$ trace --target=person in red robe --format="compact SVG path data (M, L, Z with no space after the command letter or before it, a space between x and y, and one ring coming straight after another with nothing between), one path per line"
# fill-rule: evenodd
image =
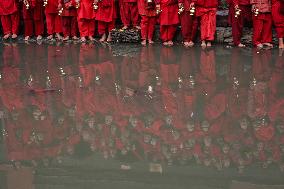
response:
M264 45L271 47L274 46L271 44L272 40L272 25L271 6L271 0L250 0L250 1L252 5L252 11L254 12L253 21L253 45L254 45L262 49Z
M277 34L279 42L279 48L282 49L284 48L283 37L284 39L284 1L280 0L272 0L272 16L274 24Z
M216 28L216 15L218 4L218 0L197 0L196 5L197 5L196 10L196 15L200 21L201 38L202 44L200 45L204 48L213 46L212 45L211 43L214 39Z
M193 40L194 41L198 27L198 21L194 15L195 9L195 1L193 0L179 0L179 6L181 11L180 14L181 27L183 39L184 46L187 47L192 47L194 44Z
M140 25L141 29L141 36L142 40L141 44L144 45L146 45L148 39L149 44L153 44L154 43L153 38L153 36L155 28L156 20L156 15L155 2L153 1L148 3L148 1L142 0L138 0L138 7L139 13L141 17L141 21Z
M1 0L0 3L0 12L1 22L3 30L4 35L3 39L7 39L10 37L12 37L12 39L16 39L18 34L20 18L19 13L18 5L18 1L16 0Z
M106 42L104 41L111 42L112 39L111 38L110 32L115 26L115 22L117 15L116 11L115 2L114 0L102 0L98 2L97 1L98 7L98 9L96 19L98 22L98 32L101 37L100 42Z
M70 39L70 37L73 37L71 38L75 40L79 39L77 37L78 28L77 23L77 12L75 6L76 8L76 2L72 0L60 0L59 5L59 10L63 12L58 13L62 16L62 28L63 34L64 36L63 41L66 41Z
M227 0L227 1L229 5L229 23L231 24L232 28L232 33L234 45L235 45L239 47L245 47L245 45L241 43L241 40L243 28L245 22L250 22L252 19L252 13L251 9L250 0Z
M58 14L58 0L48 0L46 5L45 6L45 12L47 28L48 37L47 38L48 40L52 40L53 38L54 33L56 34L56 38L61 41L62 37L60 34L62 31L62 20L60 16Z
M28 41L33 34L34 33L36 37L37 35L37 40L41 40L44 32L43 10L42 0L25 0L22 9L25 28L24 34L25 36L25 41Z
M160 37L163 42L163 45L168 46L172 46L173 44L173 40L177 27L178 23L179 25L178 6L178 0L160 0L156 1L157 5L156 4L157 12L160 12Z
M78 9L78 13L77 11L78 16L77 17L78 21L78 25L81 39L82 42L86 42L86 37L90 38L89 39L89 40L94 41L95 26L95 22L96 12L94 9L93 2L95 1L91 0L76 0L76 6Z
M120 0L119 3L120 12L121 18L123 25L124 25L122 29L124 30L129 28L131 25L132 23L132 26L138 29L140 29L139 24L138 1L139 0Z

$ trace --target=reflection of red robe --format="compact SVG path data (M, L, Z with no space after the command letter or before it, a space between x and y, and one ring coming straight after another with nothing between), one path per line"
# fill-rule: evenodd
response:
M260 127L256 132L255 130L255 135L258 140L266 142L272 140L274 136L275 132L275 127L274 129L273 125L270 125L266 127Z
M197 82L202 83L215 82L216 80L215 56L215 52L213 50L211 51L201 51L200 62L200 74L197 75Z

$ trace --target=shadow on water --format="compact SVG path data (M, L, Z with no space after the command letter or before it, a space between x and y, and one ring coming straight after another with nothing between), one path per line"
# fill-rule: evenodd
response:
M143 47L138 45L78 44L44 44L40 45L15 43L5 43L0 45L0 116L1 140L0 151L0 181L5 184L4 188L15 188L14 181L16 177L21 177L27 189L32 184L37 188L129 188L212 188L234 188L238 183L230 184L235 180L259 184L278 185L283 184L284 159L284 66L283 53L276 50L267 50L228 48L220 46L204 50L198 48L186 49L180 46L169 48L158 45Z

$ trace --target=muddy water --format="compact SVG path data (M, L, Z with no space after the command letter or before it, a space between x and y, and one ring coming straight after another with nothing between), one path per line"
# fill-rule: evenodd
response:
M35 169L35 178L33 182L37 188L92 188L96 186L100 188L174 188L187 188L191 186L198 188L229 188L232 180L248 181L260 184L283 184L284 155L284 60L281 52L276 49L266 50L227 48L220 46L204 50L198 48L188 49L178 46L169 49L158 45L146 47L134 45L70 44L35 44L7 43L0 46L0 81L1 155L2 165L13 165L17 170L26 167Z

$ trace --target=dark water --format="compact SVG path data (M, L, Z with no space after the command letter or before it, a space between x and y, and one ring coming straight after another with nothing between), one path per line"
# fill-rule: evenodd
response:
M145 47L134 45L70 44L34 44L9 43L0 45L0 93L1 147L0 182L4 184L0 188L10 188L7 170L13 170L17 173L27 168L32 175L23 181L33 183L36 188L186 188L230 188L233 180L244 181L259 184L284 184L284 55L276 49L270 50L245 49L217 47L204 50L199 48L187 49L177 46L170 49L159 45Z

